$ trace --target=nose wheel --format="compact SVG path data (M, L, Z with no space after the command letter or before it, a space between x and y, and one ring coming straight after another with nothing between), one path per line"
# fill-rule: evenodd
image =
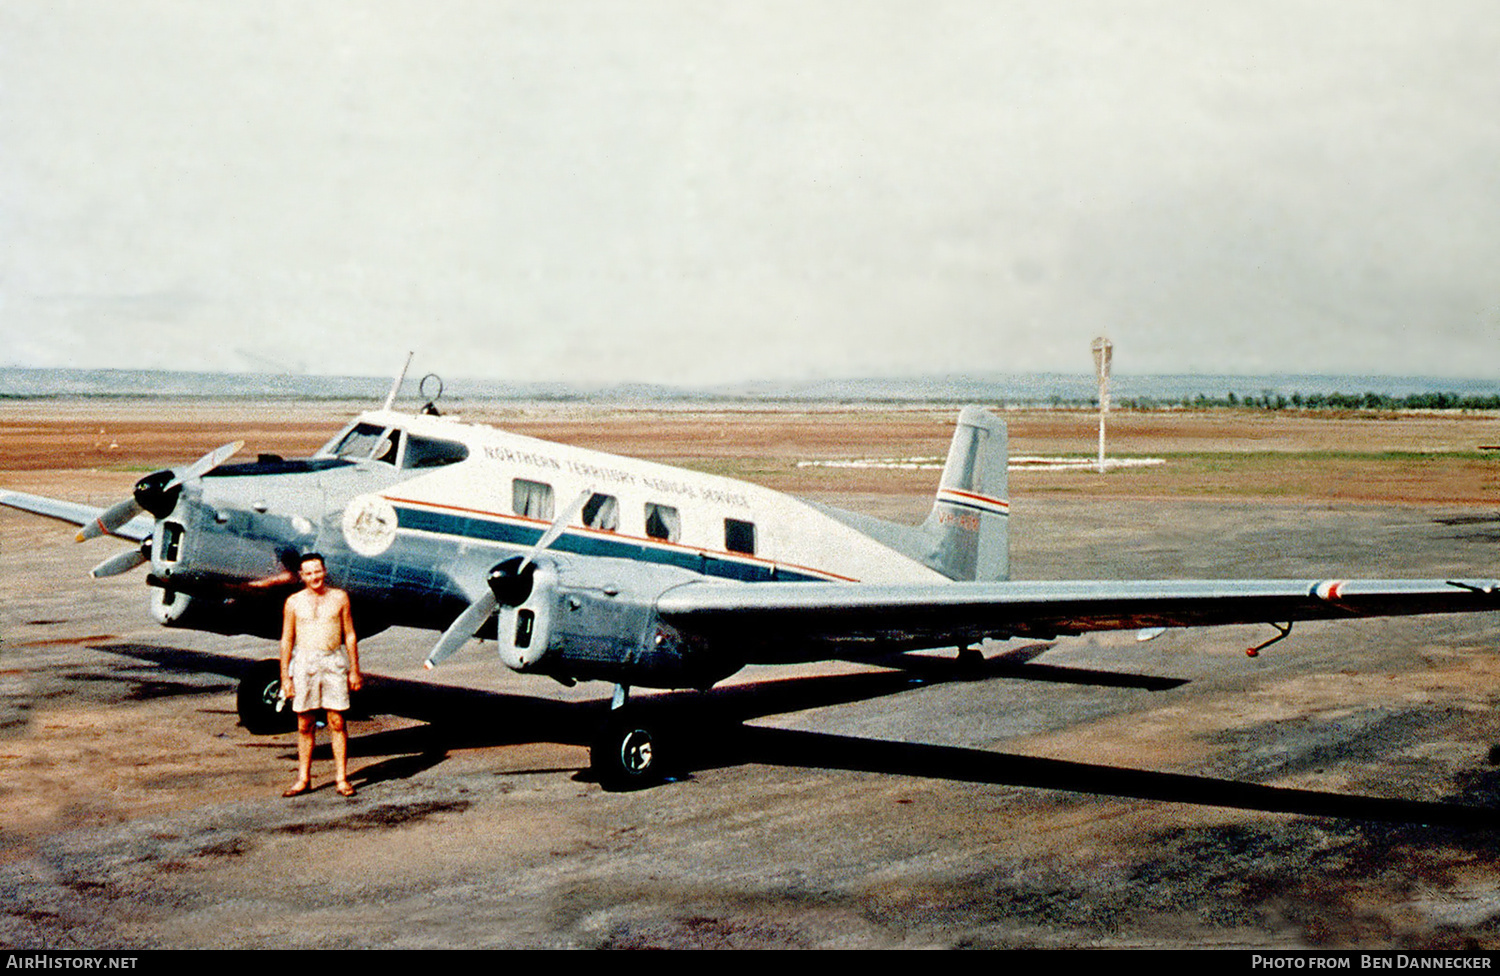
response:
M296 718L289 705L278 713L277 706L280 694L280 664L278 659L265 659L255 663L240 681L237 692L237 711L241 724L252 734L267 735L284 733L296 728Z

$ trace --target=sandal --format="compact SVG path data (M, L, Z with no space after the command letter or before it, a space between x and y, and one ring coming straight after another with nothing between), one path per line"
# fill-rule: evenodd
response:
M346 781L336 784L336 792L343 797L354 797L356 794L356 788Z
M289 798L304 794L310 791L311 787L311 782L305 782L296 784L284 791L282 797Z

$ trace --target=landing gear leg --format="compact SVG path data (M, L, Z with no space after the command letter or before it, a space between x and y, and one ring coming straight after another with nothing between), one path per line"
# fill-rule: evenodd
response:
M616 686L609 716L591 748L591 766L601 786L610 791L630 790L656 784L662 777L662 761L659 732L650 724L639 719L638 710L627 708L629 686L621 684Z

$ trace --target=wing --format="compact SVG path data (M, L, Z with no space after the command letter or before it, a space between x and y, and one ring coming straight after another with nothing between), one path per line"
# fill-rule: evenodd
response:
M84 526L95 522L106 509L19 492L0 490L0 505L59 520L78 526ZM144 514L131 519L110 533L123 538L139 542L150 537L154 528L152 519Z
M1192 626L1500 610L1500 581L1455 578L1451 580L1245 580L1009 582L906 585L816 584L807 583L689 584L665 592L656 603L659 617L688 636L738 649L747 662L766 663L852 655L976 643L983 638L1046 637L1097 630Z

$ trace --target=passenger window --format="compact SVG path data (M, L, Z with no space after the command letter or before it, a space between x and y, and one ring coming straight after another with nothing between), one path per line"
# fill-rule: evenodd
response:
M513 510L516 515L541 520L552 520L555 514L553 488L548 484L520 479L513 479Z
M725 548L729 551L753 555L756 551L755 528L754 523L730 518L725 518Z
M583 524L587 527L609 531L618 531L618 500L613 496L595 493L584 505L582 513Z
M678 540L680 533L680 516L677 508L648 502L645 506L645 529L648 537L674 542Z
M403 459L403 467L407 469L434 468L463 461L469 456L468 448L462 443L412 435L408 437L405 455Z

